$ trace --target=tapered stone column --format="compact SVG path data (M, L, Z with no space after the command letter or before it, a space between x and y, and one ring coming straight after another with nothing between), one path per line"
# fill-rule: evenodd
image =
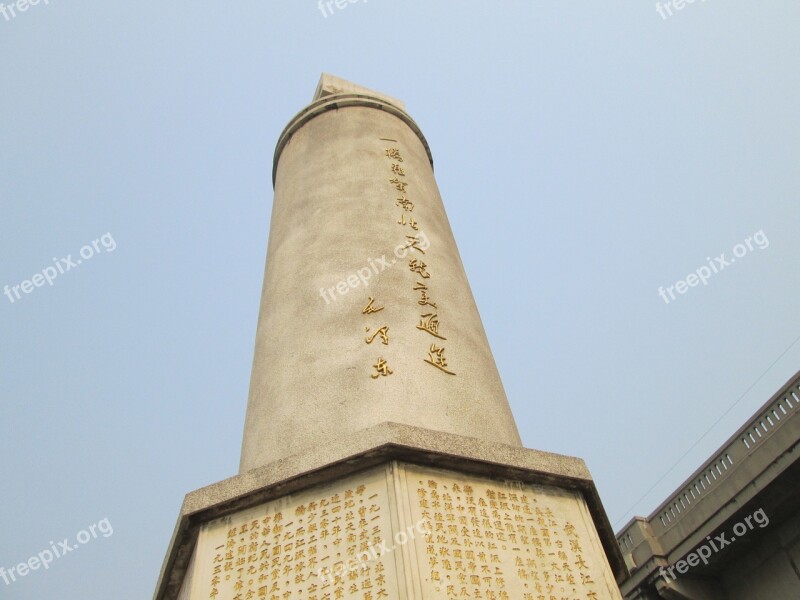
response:
M242 472L371 426L389 421L515 445L521 443L434 178L430 150L419 128L403 110L402 103L324 75L312 104L291 120L278 142L274 167L275 193L241 464ZM385 374L374 367L382 358L386 364ZM374 313L364 311L372 297Z
M291 121L279 139L274 164L275 195L239 475L186 495L157 586L154 600L448 600L460 598L491 600L622 600L616 582L626 574L622 556L586 465L579 459L523 448L482 326L433 175L431 154L423 135L399 101L329 76L323 76L312 103Z

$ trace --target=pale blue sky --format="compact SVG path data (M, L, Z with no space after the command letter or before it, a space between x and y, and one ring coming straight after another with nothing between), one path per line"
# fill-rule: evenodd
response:
M117 244L13 303L0 295L0 566L8 568L107 517L115 530L7 587L0 579L0 599L135 600L150 598L184 493L237 473L271 205L271 160L277 137L290 118L308 103L323 70L400 98L429 138L437 179L525 446L582 457L589 466L616 529L634 514L648 514L800 367L800 329L798 314L800 187L800 7L798 3L706 0L662 20L652 2L442 2L363 0L324 17L313 0L126 2L45 0L0 25L0 286L18 284L108 232ZM769 242L668 305L656 293L762 229ZM674 469L675 463L754 382L758 382Z

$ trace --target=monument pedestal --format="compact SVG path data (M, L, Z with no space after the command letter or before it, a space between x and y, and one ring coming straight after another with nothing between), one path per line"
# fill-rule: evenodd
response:
M549 600L622 599L616 583L626 574L623 559L593 483L583 460L389 422L277 461L187 495L159 580L154 600L391 600L468 598L491 600Z

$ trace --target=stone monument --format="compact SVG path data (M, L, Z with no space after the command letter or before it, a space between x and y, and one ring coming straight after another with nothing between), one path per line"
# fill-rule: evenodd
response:
M239 475L187 495L160 576L154 600L446 600L460 598L495 600L621 599L616 582L627 575L622 556L590 475L582 460L523 448L434 179L431 153L424 136L399 100L323 74L312 102L291 121L278 140L273 167L274 201Z

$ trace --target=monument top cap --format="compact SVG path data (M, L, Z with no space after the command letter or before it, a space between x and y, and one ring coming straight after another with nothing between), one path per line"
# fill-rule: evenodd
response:
M273 186L275 185L279 160L283 150L295 133L313 119L332 110L338 110L347 107L355 107L380 110L391 114L403 121L417 136L423 145L432 168L433 160L430 149L419 127L406 112L404 102L392 97L323 72L321 76L311 103L298 113L286 126L280 136L274 153L272 176Z
M405 106L403 102L399 100L383 94L326 73L322 73L312 101L316 101L331 95L340 94L355 94L369 96L377 98L395 106L401 110L405 111Z

